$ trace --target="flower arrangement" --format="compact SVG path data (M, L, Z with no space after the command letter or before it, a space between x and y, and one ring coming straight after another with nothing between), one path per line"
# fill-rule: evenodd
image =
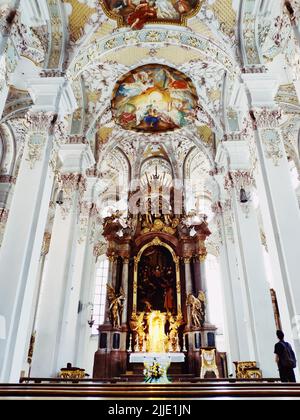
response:
M160 382L160 379L166 376L166 374L167 370L163 367L156 361L155 361L150 365L145 364L144 374L146 383Z

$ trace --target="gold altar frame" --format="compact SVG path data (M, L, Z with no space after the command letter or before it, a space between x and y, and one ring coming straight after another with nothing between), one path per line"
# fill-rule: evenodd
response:
M164 247L169 250L171 254L176 267L176 281L177 303L177 308L178 316L182 316L181 299L181 289L180 274L179 257L175 253L171 246L160 240L157 236L155 239L143 246L136 257L134 257L134 273L133 296L133 315L136 315L137 311L137 301L138 279L138 266L140 262L141 258L145 251L147 249L153 246L159 247L160 246Z

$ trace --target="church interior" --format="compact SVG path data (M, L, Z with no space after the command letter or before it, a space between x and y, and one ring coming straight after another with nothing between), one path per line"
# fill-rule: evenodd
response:
M282 379L282 359L275 359L277 332L283 331L296 359L300 360L300 284L299 279L300 193L300 0L0 0L0 398L88 398L111 399L156 397L169 399L244 398L300 398L300 371L298 365L293 366L296 382Z

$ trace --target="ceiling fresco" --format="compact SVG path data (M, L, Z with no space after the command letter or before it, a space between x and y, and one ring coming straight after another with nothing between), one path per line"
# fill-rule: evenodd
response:
M113 112L116 123L125 129L146 132L162 132L171 131L186 126L195 119L196 110L198 107L198 99L195 87L190 79L182 73L169 67L155 64L156 65L145 65L127 73L117 84L112 104Z
M100 3L102 6L105 13L110 17L118 21L119 26L127 26L137 30L142 29L146 23L162 23L185 24L187 18L197 14L203 1L195 0L101 0Z

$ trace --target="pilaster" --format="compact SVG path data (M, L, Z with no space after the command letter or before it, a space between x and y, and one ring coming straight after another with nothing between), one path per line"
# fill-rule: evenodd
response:
M37 320L37 330L35 350L32 366L32 375L41 375L45 377L56 375L61 367L62 360L66 352L68 356L72 353L74 358L74 347L69 343L65 343L65 331L74 313L75 295L78 297L80 282L76 282L76 287L72 289L73 281L72 273L76 264L76 247L78 236L77 225L79 218L79 201L86 190L87 182L84 173L90 161L84 156L90 152L87 145L78 145L62 144L59 151L60 169L58 176L59 189L62 193L62 201L57 203L56 207L47 267L45 271ZM71 331L67 331L74 338L76 327L76 320L72 320ZM43 360L49 360L46 365Z
M274 99L275 95L274 82L270 81L264 85L268 102L261 104L257 99L257 91L254 81L262 83L267 80L266 75L249 75L244 80L249 92L249 104L257 150L258 165L255 173L269 252L272 263L273 275L283 326L287 339L294 343L298 359L300 358L300 338L297 326L300 313L300 303L298 298L300 294L299 271L298 265L300 254L297 239L300 235L300 214L297 199L292 184L288 162L280 129L281 117L281 112L276 106Z
M39 99L45 95L42 86L36 94L35 98L37 106L27 114L28 129L26 138L24 151L12 200L0 254L0 285L2 292L0 298L1 314L5 321L7 334L5 339L0 341L0 381L18 381L25 355L28 350L31 331L31 309L37 284L37 271L46 223L53 182L53 171L49 164L51 155L54 127L57 120L57 113L60 108L60 118L74 109L74 104L67 104L63 107L60 106L60 98L63 94L65 82L64 78L59 78L54 85L50 80L52 94L48 93L49 104ZM47 80L43 79L44 86L47 91Z
M270 286L268 285L262 251L260 232L257 216L249 194L253 184L253 179L250 170L250 156L249 145L244 141L238 141L236 142L225 142L219 148L226 151L226 161L228 164L228 173L225 177L225 188L231 198L236 225L238 242L240 254L240 261L244 276L246 296L250 313L250 323L249 327L253 338L255 356L255 360L259 363L265 377L272 377L277 375L277 368L269 354L273 353L274 347L275 333L276 329L270 290ZM217 154L217 158L220 165L225 164L225 157L220 150ZM245 196L242 203L241 196L241 189L243 189Z

